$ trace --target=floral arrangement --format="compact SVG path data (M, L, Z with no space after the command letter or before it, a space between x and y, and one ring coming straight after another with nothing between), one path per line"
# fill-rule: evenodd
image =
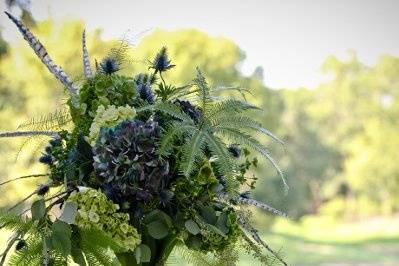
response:
M264 134L281 143L279 139L250 117L248 111L259 109L243 99L220 97L219 93L233 88L215 88L210 86L199 68L192 83L180 88L166 82L162 74L174 68L166 48L162 48L152 61L148 73L131 76L119 75L120 63L117 58L107 57L96 65L96 72L92 71L83 32L83 68L86 79L80 86L75 85L62 69L55 64L43 46L27 27L10 14L6 13L46 67L65 87L69 95L69 112L56 122L61 125L70 121L73 126L69 130L42 130L7 132L0 133L0 137L47 136L49 141L39 161L48 166L48 174L25 176L3 182L1 185L27 177L42 176L49 179L26 198L9 209L0 213L0 227L14 231L1 258L0 266L5 263L8 255L8 265L68 265L73 262L82 265L164 265L174 249L180 250L186 259L196 264L215 265L234 265L238 259L237 250L242 249L253 255L264 265L276 262L286 265L279 255L262 240L250 221L250 213L245 207L252 205L279 215L285 214L250 197L250 191L256 185L256 178L247 172L259 163L250 151L255 151L271 162L281 176L281 172L267 150L251 133ZM21 213L11 212L31 197L35 198L29 209Z

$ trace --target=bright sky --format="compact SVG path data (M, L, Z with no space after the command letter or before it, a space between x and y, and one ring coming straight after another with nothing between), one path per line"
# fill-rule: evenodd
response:
M214 36L223 36L235 41L248 56L241 70L248 75L259 65L263 67L265 72L265 84L274 88L307 86L312 88L325 78L318 69L327 56L332 54L342 57L346 55L348 50L355 50L362 61L372 65L381 54L391 54L399 57L399 0L238 0L152 0L90 0L86 1L78 0L32 0L32 13L37 20L51 16L57 20L66 16L86 20L88 30L99 27L104 29L105 37L120 37L130 29L132 34L159 27L170 30L192 27L200 29ZM0 22L5 31L5 36L16 29L2 16ZM5 0L0 0L1 8Z

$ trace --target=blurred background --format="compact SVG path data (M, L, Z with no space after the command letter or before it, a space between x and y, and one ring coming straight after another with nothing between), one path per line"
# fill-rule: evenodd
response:
M82 79L81 36L83 29L87 29L89 50L92 59L100 60L123 40L132 46L127 51L128 59L121 72L129 75L147 70L148 62L164 44L169 48L170 56L177 67L166 76L169 81L184 85L193 78L196 65L200 67L213 85L233 85L251 89L253 96L248 97L265 110L258 117L266 127L286 141L285 148L263 139L284 171L290 187L289 193L285 194L280 180L270 165L263 161L255 174L258 178L256 198L287 212L291 219L280 219L254 210L256 222L267 242L282 253L290 265L399 265L399 68L398 1L345 0L330 1L324 0L278 1L270 0L176 1L88 1L0 0L0 11L9 10L24 21L39 38L55 61L77 82ZM13 130L29 120L64 108L65 100L63 89L36 57L4 14L0 14L0 131ZM0 182L25 174L42 173L46 170L37 161L44 142L18 139L6 140L0 141ZM5 208L30 193L34 187L45 181L37 178L0 187L0 207ZM240 265L257 265L248 257L243 256ZM0 233L2 247L7 235ZM175 258L178 264L185 265L179 258Z

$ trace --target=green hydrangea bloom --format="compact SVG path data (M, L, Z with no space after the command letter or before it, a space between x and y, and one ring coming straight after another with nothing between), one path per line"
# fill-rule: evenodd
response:
M102 105L100 105L97 110L96 114L89 130L90 130L89 135L87 141L92 145L94 145L97 138L102 127L111 127L115 126L121 122L127 120L133 119L135 117L136 113L135 109L129 105L116 107L117 106L111 105L105 107Z
M93 228L101 230L110 235L115 241L128 250L133 251L141 242L141 236L134 227L129 224L129 214L116 212L119 210L119 206L110 200L101 192L94 189L89 189L79 192L73 192L70 196L68 200L74 202L78 205L78 211L75 222L79 226L85 228Z

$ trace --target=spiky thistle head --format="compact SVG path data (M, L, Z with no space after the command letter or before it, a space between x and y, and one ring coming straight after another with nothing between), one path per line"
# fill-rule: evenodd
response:
M18 252L19 251L23 249L23 248L27 246L26 241L22 239L20 240L19 240L15 248Z
M114 58L110 57L106 57L100 62L99 66L100 72L111 75L112 74L120 70L120 65L118 61Z
M150 68L155 69L155 73L159 72L163 72L168 70L174 67L176 65L171 64L171 59L170 61L168 56L167 49L165 46L161 48L161 49L157 54L151 64Z
M156 81L154 75L138 74L134 79L136 86L137 91L141 99L145 100L146 101L152 105L155 101L155 97L153 92L151 88L151 84Z
M228 148L228 150L231 154L233 157L238 158L241 156L241 150L238 145L234 144L231 144Z
M51 154L44 154L39 158L39 162L40 162L47 165L52 165L53 163L53 158Z
M50 189L49 185L45 184L41 184L38 189L37 191L37 195L42 196L43 196L48 193L49 189Z
M196 123L198 123L202 115L202 110L192 104L191 103L190 101L178 100L176 100L175 103L177 103L180 107L184 113L185 113Z

